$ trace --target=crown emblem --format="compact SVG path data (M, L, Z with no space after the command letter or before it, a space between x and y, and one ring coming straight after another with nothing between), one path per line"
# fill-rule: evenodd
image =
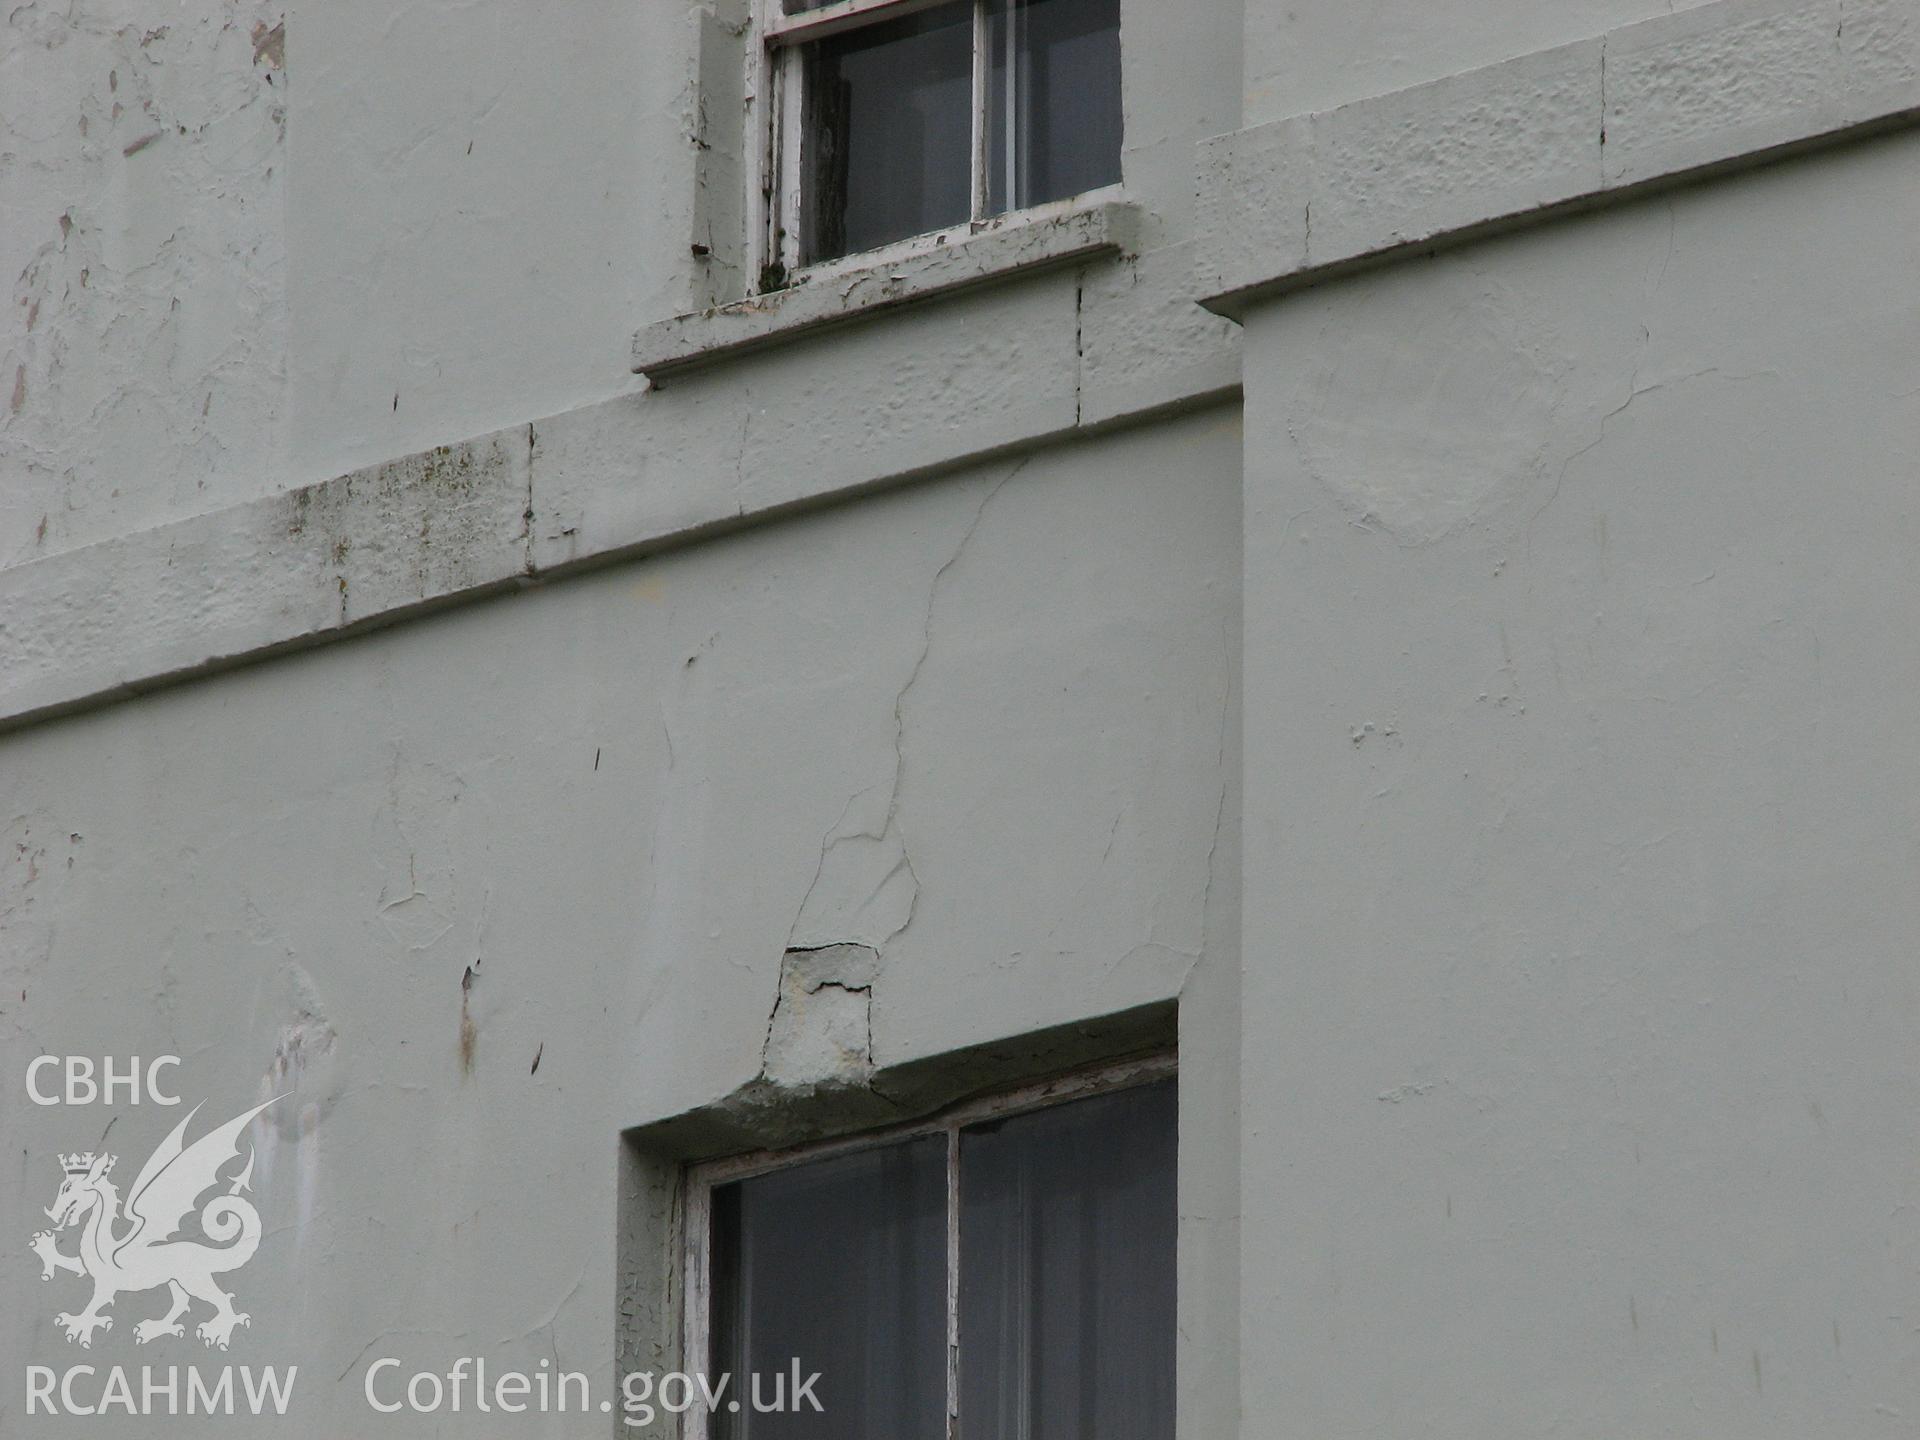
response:
M64 1171L70 1175L84 1175L90 1171L96 1158L94 1151L84 1153L62 1154L58 1157ZM106 1157L106 1162L102 1169L103 1175L112 1169L116 1157Z

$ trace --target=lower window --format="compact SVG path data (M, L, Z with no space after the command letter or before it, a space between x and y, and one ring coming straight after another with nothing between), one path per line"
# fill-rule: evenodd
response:
M711 1385L727 1384L712 1415L696 1414L692 1433L727 1440L1172 1440L1175 1338L1176 1090L1169 1066L1156 1063L974 1105L922 1126L790 1156L715 1163L691 1174L689 1355L704 1356Z

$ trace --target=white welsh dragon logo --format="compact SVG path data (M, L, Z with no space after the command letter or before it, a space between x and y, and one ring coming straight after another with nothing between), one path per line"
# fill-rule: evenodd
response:
M118 1157L90 1152L59 1157L66 1176L46 1213L58 1229L83 1225L77 1256L59 1252L53 1230L40 1231L29 1244L43 1263L43 1282L61 1270L92 1277L96 1289L85 1311L55 1316L67 1339L90 1348L95 1330L111 1330L113 1320L102 1313L119 1294L168 1287L172 1301L164 1317L140 1321L134 1328L138 1343L184 1334L181 1321L195 1298L214 1307L214 1314L196 1327L204 1344L226 1350L235 1327L250 1323L213 1277L245 1265L255 1252L262 1231L259 1213L240 1193L250 1186L254 1158L250 1147L244 1169L198 1211L199 1228L213 1244L175 1238L201 1194L221 1182L219 1171L239 1155L238 1136L274 1100L269 1100L184 1147L181 1138L200 1107L196 1107L153 1152L134 1181L122 1216L118 1188L107 1178Z

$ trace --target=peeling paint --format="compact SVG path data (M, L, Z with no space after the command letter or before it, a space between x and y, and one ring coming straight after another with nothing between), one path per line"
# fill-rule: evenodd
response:
M255 65L264 65L267 69L277 71L284 68L286 28L284 22L277 23L269 27L264 21L258 21L253 26L250 33L253 44L253 57Z
M186 514L271 493L288 483L283 448L286 336L283 101L254 66L250 29L278 30L280 13L263 0L183 0L163 27L129 25L115 5L20 5L7 17L8 80L0 89L0 234L0 267L16 302L0 312L0 354L15 359L13 422L0 430L0 469L8 478L8 502L48 516L47 531L0 526L0 566L133 531Z

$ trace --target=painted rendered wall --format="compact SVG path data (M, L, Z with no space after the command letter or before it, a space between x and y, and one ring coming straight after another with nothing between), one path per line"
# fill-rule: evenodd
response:
M1692 7L1663 0L1567 0L1545 5L1523 0L1440 5L1413 0L1380 0L1360 7L1340 0L1245 0L1245 122L1249 125L1338 106L1598 35L1614 27Z
M123 534L634 391L628 347L638 327L706 302L695 258L701 12L695 3L388 4L365 0L248 6L197 0L158 12L126 0L89 0L73 12L29 4L8 12L0 41L0 270L13 284L0 335L0 565ZM1189 234L1195 141L1238 124L1240 12L1233 4L1181 10L1130 0L1126 10L1127 184L1160 217L1147 241L1155 249ZM1181 313L1179 322L1219 343L1217 330Z
M301 1364L299 1435L368 1434L359 1366L384 1352L443 1367L460 1353L606 1372L613 1359L616 1161L619 1129L718 1098L761 1072L786 947L858 939L880 952L870 1019L880 1065L1179 995L1207 954L1189 1092L1205 1116L1231 1116L1235 858L1231 783L1238 607L1238 411L1227 409L1081 446L1057 448L8 737L0 754L6 808L0 1010L9 1075L37 1052L180 1053L183 1091L238 1110L265 1085L292 1090L260 1177L269 1239L236 1284L255 1322L231 1357ZM158 1361L130 1344L132 1312L88 1354L62 1343L25 1240L0 1248L0 1290L24 1299L0 1320L11 1407L23 1365ZM17 1079L0 1088L4 1132L35 1159L8 1168L3 1213L27 1225L59 1181L55 1150L99 1147L107 1112L29 1107ZM1217 1122L1185 1173L1191 1256L1214 1265L1233 1189L1229 1133ZM123 1110L106 1143L136 1163L178 1112ZM1194 1315L1231 1290L1189 1285ZM393 1416L377 1433L442 1433Z
M289 297L294 444L306 480L601 399L637 385L624 360L638 312L685 307L691 223L689 6L601 0L482 6L351 1L291 8L289 49L299 82L291 122Z
M0 566L273 492L287 484L286 143L288 92L280 6L224 0L186 0L161 6L87 0L75 5L12 6L0 24L0 277L8 287L0 314Z
M0 63L0 260L17 280L0 339L0 563L51 553L493 430L472 452L407 459L327 492L216 514L194 529L71 560L133 576L103 605L39 564L47 625L0 616L0 662L87 670L89 712L0 736L0 1055L177 1049L195 1099L294 1087L268 1167L270 1242L247 1275L254 1355L299 1361L304 1433L356 1433L366 1360L554 1356L604 1377L616 1344L616 1134L821 1062L777 1018L785 950L846 942L881 956L870 998L834 998L828 1037L871 1033L883 1067L1178 995L1183 1043L1182 1417L1188 1435L1894 1435L1919 1406L1907 1322L1915 1301L1912 901L1912 466L1920 377L1914 140L1886 139L1303 291L1250 313L1246 450L1234 406L1039 448L1035 443L1229 389L1236 337L1195 305L1246 251L1300 247L1366 252L1541 203L1501 145L1418 144L1425 118L1506 143L1530 93L1497 75L1337 117L1278 155L1225 257L1194 199L1198 137L1316 108L1586 36L1659 7L1127 6L1128 184L1149 206L1139 259L1048 273L765 354L642 396L625 369L633 329L691 302L696 32L683 5L185 7L162 28L98 0L74 13L10 11ZM1614 144L1520 145L1521 159L1633 180L1782 141L1762 125L1829 82L1911 84L1909 5L1844 1L1877 17L1832 50L1875 65L1821 70L1802 49L1709 35L1613 104ZM151 696L113 686L659 542L681 549ZM56 1151L102 1144L94 1119L30 1109L12 1086L0 1112L24 1149L3 1213L36 1216ZM68 1363L24 1245L0 1239L8 1364ZM768 514L958 463L948 477L774 522ZM163 1127L125 1114L105 1141L137 1154ZM759 528L689 545L690 532L738 517ZM91 1359L135 1359L122 1329Z
M1920 1097L1914 1074L1917 634L1915 438L1920 435L1920 142L1884 140L1305 293L1250 315L1247 350L1244 1211L1245 1410L1313 1435L1900 1435L1920 1406L1913 1361Z
M642 385L629 371L629 343L640 326L708 303L692 240L712 240L699 211L696 135L725 132L724 117L702 116L700 10L741 11L742 5L635 4L622 0L473 8L446 0L396 9L382 0L352 0L292 12L290 50L301 75L292 120L290 287L294 437L303 477L311 479L588 404ZM1125 10L1126 180L1179 237L1187 232L1196 140L1237 124L1239 13L1211 4L1195 15L1133 0ZM705 62L715 72L744 67L744 39Z

